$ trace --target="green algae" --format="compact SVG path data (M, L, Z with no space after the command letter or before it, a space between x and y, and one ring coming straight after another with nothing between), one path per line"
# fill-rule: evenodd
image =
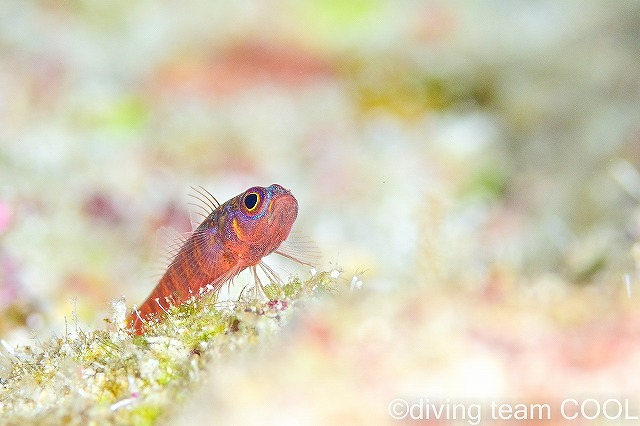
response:
M27 421L31 424L155 424L166 416L198 386L202 372L213 362L223 362L225 357L248 349L275 334L287 321L287 317L306 299L316 298L346 287L337 277L337 273L320 272L305 281L295 277L282 286L271 284L265 287L266 294L279 296L266 301L244 297L232 302L219 302L215 295L206 295L170 309L164 318L154 318L147 324L148 332L141 336L131 336L124 328L124 300L115 301L113 318L108 323L107 329L89 330L77 329L61 337L54 337L37 345L12 348L4 342L0 357L10 366L1 371L0 392L0 424L14 424Z

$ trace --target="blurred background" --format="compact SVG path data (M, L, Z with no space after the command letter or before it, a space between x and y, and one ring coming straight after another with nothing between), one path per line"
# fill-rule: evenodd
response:
M566 1L399 1L280 0L235 2L215 1L7 1L0 3L0 336L13 343L61 332L75 314L83 327L102 327L111 301L125 295L128 306L142 301L156 283L150 267L155 261L156 230L163 226L189 231L189 186L204 186L222 202L254 185L278 183L292 190L301 205L296 228L315 241L323 255L323 269L339 268L347 282L356 273L368 288L383 292L419 286L435 289L463 276L470 287L496 268L525 280L552 275L572 286L622 286L623 276L638 284L630 249L640 234L640 101L640 4L630 0Z

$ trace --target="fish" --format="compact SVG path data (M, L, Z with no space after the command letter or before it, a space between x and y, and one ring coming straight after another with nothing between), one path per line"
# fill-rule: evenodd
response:
M205 204L206 217L182 242L165 272L147 299L131 313L127 321L129 330L136 335L145 334L147 321L156 315L159 319L172 306L178 306L193 297L198 297L206 293L219 291L221 287L247 268L251 271L257 286L261 286L257 272L258 266L271 281L281 282L276 272L261 260L272 252L304 265L313 266L314 253L307 256L297 252L294 245L285 245L298 214L298 203L291 191L276 183L267 187L253 186L222 204L205 189L197 190L201 197L195 196Z

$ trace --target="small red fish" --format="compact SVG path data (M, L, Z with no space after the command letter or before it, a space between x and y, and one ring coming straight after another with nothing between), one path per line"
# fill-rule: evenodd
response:
M277 184L267 187L252 187L221 205L217 201L211 194L201 192L212 211L184 242L155 288L143 304L129 316L128 323L134 333L140 335L145 331L144 321L154 314L159 314L169 308L169 301L174 305L182 304L193 296L197 296L205 292L216 291L246 268L250 268L258 285L256 266L260 266L270 279L279 280L273 270L262 262L262 258L274 252L302 264L311 264L298 258L293 250L281 246L288 236L298 213L298 203L290 191Z

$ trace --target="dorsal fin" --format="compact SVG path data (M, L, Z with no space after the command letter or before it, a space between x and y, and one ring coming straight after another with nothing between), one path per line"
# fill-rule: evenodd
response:
M192 232L195 231L204 220L208 216L204 216L201 212L197 211L190 210L189 213L190 219L190 223Z
M210 214L220 206L219 201L207 190L201 186L196 187L192 186L190 187L192 191L187 195L194 200L188 204L196 209L190 210L190 216L192 231L196 229Z

